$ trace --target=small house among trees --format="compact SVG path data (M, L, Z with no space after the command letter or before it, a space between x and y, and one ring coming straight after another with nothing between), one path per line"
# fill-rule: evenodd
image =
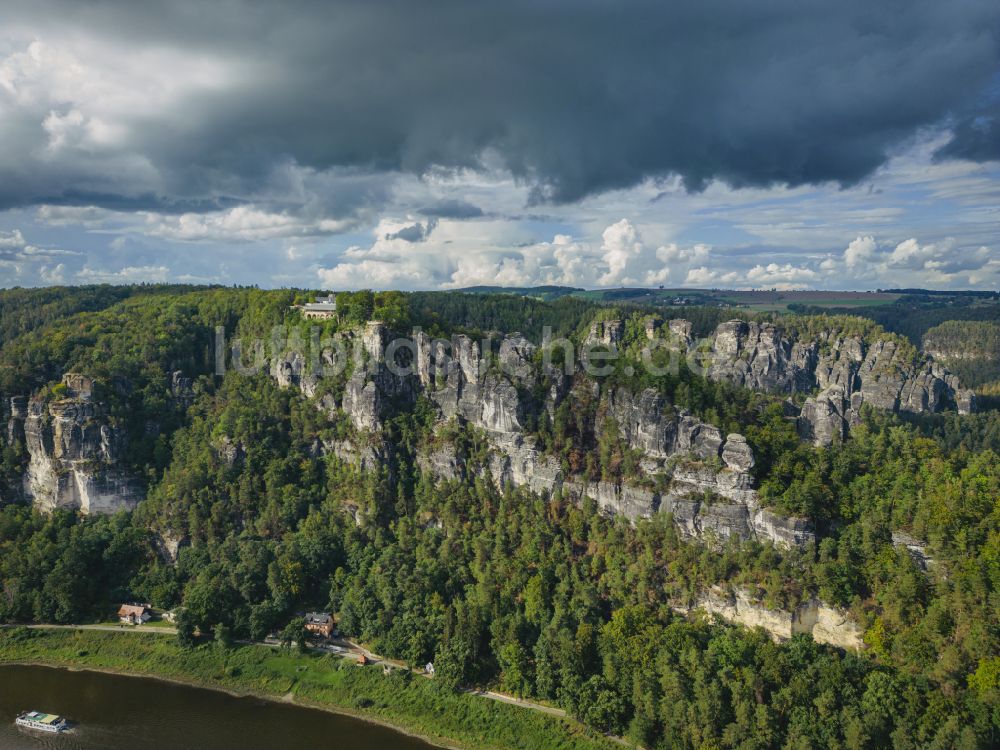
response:
M328 638L332 635L334 628L334 622L332 616L328 613L307 613L305 616L305 629L313 634Z
M148 605L142 604L122 604L117 613L121 624L138 625L143 624L151 619L152 615L151 609Z

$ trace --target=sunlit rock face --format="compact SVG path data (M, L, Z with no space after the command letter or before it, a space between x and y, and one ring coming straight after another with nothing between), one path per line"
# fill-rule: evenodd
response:
M670 512L683 536L717 544L732 536L769 541L782 546L809 546L815 536L804 519L784 518L760 508L751 471L754 465L753 451L741 434L724 435L716 428L672 407L652 388L636 393L620 388L601 393L597 381L567 376L551 365L544 371L548 388L540 397L535 388L538 371L533 363L537 348L518 333L501 340L493 364L484 356L479 343L461 334L444 343L418 331L413 338L412 360L402 376L390 368L384 353L390 332L381 324L373 321L359 335L364 355L347 381L341 404L327 394L315 405L331 416L341 412L358 432L376 439L342 439L321 445L318 449L369 469L383 466L387 457L378 446L384 420L422 395L434 406L440 427L456 421L482 431L491 447L486 463L495 484L521 486L542 494L594 500L605 512L633 520ZM605 420L613 420L626 446L642 454L642 476L616 481L590 481L565 471L559 460L540 451L537 438L524 427L544 410L550 417L565 399L582 395L599 400L596 421L587 426L597 434ZM471 469L452 444L439 442L416 457L420 469L442 479L468 478ZM299 353L289 352L270 362L269 372L281 387L297 388L307 397L315 395L317 382ZM624 332L620 321L606 321L591 331L596 343L616 345ZM687 337L691 325L670 324Z
M540 493L593 499L605 512L634 520L670 512L682 536L718 543L732 536L771 542L783 546L808 546L814 543L814 534L805 519L785 518L761 509L751 473L754 463L753 452L742 434L723 435L716 427L671 407L653 388L634 393L623 388L611 389L601 395L596 382L578 382L575 388L600 399L596 412L599 424L589 426L598 432L604 420L613 420L626 447L642 454L642 476L619 482L591 481L566 472L558 460L540 451L536 437L524 431L525 417L533 407L550 412L574 392L564 376L550 372L551 385L541 405L526 402L524 395L534 386L533 371L528 365L536 350L518 335L501 342L500 355L507 376L482 371L479 344L458 336L453 344L453 360L443 370L429 341L418 341L418 378L429 398L438 406L442 424L456 418L484 431L493 449L489 459L490 474L498 485L523 486ZM449 453L446 446L423 458L422 467L443 478L465 475L461 457ZM617 328L612 320L608 338L613 342ZM591 335L604 337L605 329L597 329Z
M813 343L806 344L794 343L785 338L776 326L736 320L720 324L715 331L709 357L708 375L711 379L728 381L751 389L793 391L809 390L812 386L811 372L815 369L816 347Z
M793 340L772 324L734 320L719 325L700 356L709 378L753 389L795 393L818 393L806 400L799 418L799 431L805 438L820 446L844 439L853 425L857 423L863 405L890 412L924 413L956 408L961 414L975 411L975 397L971 390L962 388L957 377L931 359L914 361L908 358L890 338L867 343L857 336L842 336L834 331L825 331L812 341Z
M347 382L342 405L343 410L358 430L373 431L380 429L383 419L395 409L403 408L412 403L415 393L415 384L412 376L403 377L391 371L385 360L389 332L385 325L373 320L366 325L361 336L363 359L355 364L351 378Z
M47 511L57 508L77 509L85 513L108 514L133 507L143 498L141 484L123 468L124 449L127 438L124 430L106 415L103 405L93 400L93 384L88 378L70 373L63 377L64 397L52 401L13 399L8 432L22 440L29 457L23 483L23 493L40 510Z
M169 532L159 532L152 535L153 543L158 553L163 561L171 565L177 562L181 549L190 545L189 539L185 536Z
M456 421L482 431L491 448L486 464L494 482L577 499L592 498L606 513L637 519L669 512L682 536L718 545L730 537L771 542L782 547L811 548L815 534L806 519L786 517L761 507L753 479L755 457L747 440L738 433L723 435L719 429L671 406L656 390L602 389L596 380L560 373L553 365L541 370L534 364L538 348L519 334L506 335L495 354L482 351L480 343L460 334L445 342L418 332L413 336L411 368L401 377L384 359L390 331L374 321L355 334L365 355L348 380L341 403L327 395L317 407L332 415L341 411L359 433L378 435L392 411L424 397L434 407L440 427ZM934 362L907 362L892 339L865 343L860 337L824 333L813 341L792 340L777 325L731 320L718 326L708 340L697 343L698 357L709 378L753 389L791 393L812 393L800 411L790 400L788 407L803 439L823 445L846 439L864 404L891 411L936 411L953 405L965 410L975 404L956 378ZM586 428L597 436L611 419L627 448L641 454L641 476L589 482L540 449L537 437L525 425L536 424L544 411L551 419L560 405L572 398L598 402ZM418 456L420 469L444 480L470 476L467 460L450 445L437 442ZM271 374L282 387L298 387L307 398L316 392L316 383L299 354L290 354L271 363ZM647 338L669 333L671 346L692 353L696 344L689 321L649 319L644 331ZM623 343L625 328L620 320L595 321L584 342L613 348ZM381 461L369 448L355 448L349 438L323 449L371 466ZM545 377L545 389L539 390L538 377Z
M810 634L815 641L853 651L864 650L863 631L847 611L833 607L818 599L807 600L791 611L767 607L761 602L754 600L749 593L741 589L731 593L714 587L699 596L692 607L684 611L699 610L718 616L725 621L751 628L761 627L776 640L781 641L801 633Z
M607 346L614 346L621 342L625 329L623 320L607 320L605 321L596 321L592 323L585 341L586 344L591 345L599 344Z

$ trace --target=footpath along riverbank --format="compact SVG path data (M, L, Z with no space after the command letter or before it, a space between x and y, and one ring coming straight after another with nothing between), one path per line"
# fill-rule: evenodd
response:
M378 665L379 657L351 642L340 641L341 654L312 650L304 654L287 653L268 644L240 644L226 651L210 644L184 650L171 638L145 637L151 634L171 635L171 628L123 629L108 625L0 628L0 663L19 663L92 670L154 678L277 701L284 701L344 714L385 725L446 748L504 748L590 750L620 746L623 741L599 736L554 708L495 693L446 691L430 680L419 678L396 662L388 675ZM356 665L356 653L364 653L376 668L361 668Z

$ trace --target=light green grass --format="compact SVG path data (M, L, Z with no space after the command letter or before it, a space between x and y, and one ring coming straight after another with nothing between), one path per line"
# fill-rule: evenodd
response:
M141 625L124 625L116 618L112 618L96 623L103 626L119 627L123 630L154 628L160 629L165 628L169 629L175 627L175 624L162 620L151 620Z
M611 741L590 732L576 722L466 694L442 690L435 682L398 670L384 676L380 667L358 667L350 660L327 654L289 654L264 646L241 646L224 652L211 643L192 649L182 649L172 637L138 637L129 631L117 632L74 630L30 630L22 629L0 629L0 663L21 662L109 671L176 680L195 685L279 699L292 693L297 703L339 711L393 726L440 744L463 748L515 748L527 750L597 750L617 747Z
M896 301L896 298L882 298L872 295L872 298L841 299L817 299L815 300L807 298L792 300L789 302L810 305L819 307L838 308L859 308L881 306L889 305Z
M151 620L138 627L145 628L161 628L172 629L176 627L175 624L164 620Z

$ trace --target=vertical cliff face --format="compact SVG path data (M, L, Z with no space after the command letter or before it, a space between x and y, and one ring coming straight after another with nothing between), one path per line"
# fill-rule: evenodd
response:
M838 384L825 389L815 396L807 399L798 415L797 428L800 436L816 445L827 445L845 440L851 427L858 423L862 399L861 394L853 394L849 397L848 392L843 385Z
M183 371L177 370L170 373L170 393L174 403L177 407L185 409L191 406L194 402L196 396L194 386L194 382L191 378L184 375Z
M398 374L391 371L385 359L389 342L387 328L380 322L369 322L364 329L361 339L363 361L356 363L351 377L347 382L342 405L343 409L357 430L372 432L380 428L384 417L388 415L396 408L403 408L412 403L415 394L412 376ZM409 362L399 371L404 373L407 368L413 369Z
M37 508L46 511L58 508L77 509L85 513L113 513L122 509L131 509L142 497L141 485L121 467L126 436L123 429L110 421L101 405L93 400L91 380L75 374L68 374L62 379L66 397L49 402L35 399L28 401L19 397L12 399L8 433L24 443L29 459L23 482L23 493Z
M789 392L807 391L814 388L817 345L813 342L792 342L774 325L734 320L719 325L714 334L709 356L708 377L717 380L723 380L755 390L775 390Z
M621 320L605 320L592 323L585 341L588 344L602 344L606 346L614 346L621 342L624 335L624 322Z
M821 445L845 438L850 428L858 422L861 406L866 404L883 411L917 413L956 408L961 414L976 410L974 392L961 388L958 378L930 359L913 361L892 339L879 339L869 342L860 336L841 335L834 331L823 332L816 340L804 341L794 339L772 324L734 320L720 324L710 338L704 358L708 378L754 389L793 393L819 391L805 402L797 424L803 437Z
M364 334L366 362L354 371L343 398L343 410L358 431L377 432L391 405L421 393L436 407L441 426L454 420L483 431L492 448L487 465L496 484L523 486L540 493L594 499L606 512L634 519L670 512L683 535L718 542L731 536L768 540L783 546L809 546L815 536L804 519L785 518L761 509L750 472L754 463L752 451L741 434L722 435L717 428L670 407L654 389L633 393L621 388L601 394L597 382L586 378L576 381L552 367L540 372L531 364L537 348L517 333L501 340L495 361L483 356L480 344L461 334L449 342L436 341L420 332L414 337L412 373L402 377L389 371L380 354L387 333L377 324L370 324ZM599 399L595 421L613 419L627 448L642 453L642 476L613 481L592 481L566 472L558 459L541 451L536 437L525 430L525 424L544 410L551 414L566 399ZM468 468L450 445L438 445L418 459L423 469L443 478L468 476ZM615 345L622 326L615 320L595 330L599 341ZM327 447L342 457L361 460L357 450L346 444ZM277 365L278 382L293 386L297 377L281 377L281 372L298 371L294 363ZM544 377L547 387L541 402L524 394L538 393L538 377ZM587 429L594 433L600 425L590 424Z
M544 495L558 494L569 499L592 498L605 512L633 520L668 513L681 536L713 546L732 538L773 543L779 547L809 549L815 545L815 533L806 519L782 516L761 507L752 473L756 457L746 439L738 433L724 434L719 429L673 407L653 388L635 392L622 388L602 388L593 378L568 376L553 367L535 365L536 347L517 333L504 338L494 357L466 335L440 342L420 333L414 335L412 373L401 376L391 371L381 357L388 332L378 324L369 324L362 336L365 358L352 374L339 407L358 432L376 436L326 444L325 450L369 470L381 464L386 457L370 447L393 410L421 395L436 409L439 428L455 422L473 427L490 445L485 467L496 484L522 486ZM734 326L715 354L713 377L732 378L749 387L794 391L818 386L859 399L865 354L860 344L844 343L844 357L834 356L817 344L798 344L784 340L773 328L752 334ZM639 475L594 481L568 471L560 459L542 450L538 437L526 428L547 414L551 417L565 402L593 437L612 420L625 447L641 455ZM862 648L861 631L846 613L811 599L791 611L768 609L744 592L730 596L714 592L698 599L696 606L739 624L764 627L777 639L808 632L818 641L848 648ZM438 430L438 438L416 457L421 470L442 479L466 479L484 466L467 464L467 457ZM297 356L288 354L273 365L272 373L280 384L311 395L316 391ZM621 325L613 321L592 328L590 339L611 347L621 342ZM683 347L691 345L691 325L684 320L668 324ZM842 408L840 419L851 419Z
M347 382L342 402L317 403L322 410L342 411L358 432L377 435L392 410L410 405L420 393L435 406L440 426L456 420L482 431L492 448L487 465L495 482L501 487L509 483L541 493L594 499L606 512L634 519L670 512L683 536L717 543L731 536L769 541L782 546L810 546L815 539L806 520L782 517L761 509L750 472L754 464L753 452L741 434L724 435L715 427L674 409L652 388L635 394L620 388L601 394L598 382L585 378L575 380L549 364L540 371L532 364L537 348L518 333L502 339L495 358L484 356L479 343L461 334L448 341L434 340L418 331L413 338L412 361L393 372L385 360L388 331L378 322L368 323L360 338L364 355ZM537 437L524 428L544 410L550 415L566 399L599 399L597 411L587 428L595 435L604 419L613 419L627 448L642 453L642 476L612 481L592 481L566 472L558 459L541 451ZM306 396L315 395L316 381L299 354L289 352L272 362L270 372L282 387L297 387ZM451 445L437 445L417 458L422 469L445 479L469 476L469 468ZM387 456L376 447L340 440L322 447L329 453L368 469L383 464ZM614 346L619 342L624 326L618 321L606 321L591 332L597 342ZM537 397L540 376L547 386L540 401Z
M551 365L540 370L533 363L537 348L517 333L504 338L495 357L465 335L441 342L419 332L414 335L409 373L401 375L384 361L389 332L381 323L371 321L358 336L365 356L355 367L341 402L318 405L332 414L339 407L359 432L376 434L392 410L412 404L420 393L436 407L440 425L455 420L483 431L492 448L487 466L496 483L524 486L538 492L593 498L608 512L634 519L669 512L683 536L718 541L731 537L766 540L782 546L809 547L816 539L805 519L784 517L761 508L751 472L755 458L746 440L739 434L724 435L716 428L672 407L652 388L635 394L620 388L602 392L596 380L567 376ZM802 437L821 445L844 439L858 419L863 404L890 411L934 411L954 405L965 411L973 406L971 397L946 370L931 361L913 363L891 338L868 342L861 337L824 333L815 340L798 341L773 324L732 321L720 324L708 342L700 342L697 355L709 378L761 390L813 393L796 416ZM560 460L543 452L525 425L537 421L544 410L550 416L568 398L575 413L583 416L582 402L598 402L587 429L596 436L605 420L613 420L627 449L640 453L642 476L594 482L566 471ZM289 354L272 363L272 374L282 386L298 387L307 397L316 392L316 378L306 371L300 354ZM437 445L419 458L422 468L447 479L469 474L463 459L446 446ZM593 323L586 342L614 347L622 343L625 327L619 319ZM325 449L370 466L380 462L381 455L342 441ZM665 325L676 348L695 350L691 323L674 319ZM651 318L644 332L655 338L665 326Z

